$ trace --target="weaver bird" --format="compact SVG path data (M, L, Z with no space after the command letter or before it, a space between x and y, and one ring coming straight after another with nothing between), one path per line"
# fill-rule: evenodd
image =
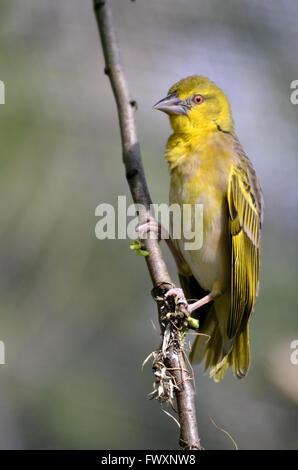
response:
M183 204L203 204L203 246L197 250L185 250L183 238L174 240L179 278L186 299L198 299L195 303L189 303L189 312L197 311L200 325L199 332L205 334L196 336L190 355L192 362L200 362L206 357L205 371L210 367L210 375L216 381L220 381L224 375L228 366L232 366L236 376L242 378L247 374L250 358L249 331L249 319L254 309L258 288L260 257L261 228L263 217L263 200L261 187L256 173L251 162L244 152L235 133L229 102L225 95L215 84L205 77L194 75L181 80L170 88L167 97L156 103L155 108L168 114L173 133L168 139L165 157L169 164L171 176L170 191L170 204L178 203L183 211ZM183 295L177 288L173 295Z

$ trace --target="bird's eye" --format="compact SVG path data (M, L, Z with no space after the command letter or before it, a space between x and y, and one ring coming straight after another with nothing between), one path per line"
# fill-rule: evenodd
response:
M204 100L203 96L201 95L195 95L193 99L194 103L197 104L201 104Z

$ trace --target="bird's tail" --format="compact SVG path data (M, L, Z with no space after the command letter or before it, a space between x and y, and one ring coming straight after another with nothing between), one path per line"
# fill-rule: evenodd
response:
M195 340L190 353L190 359L192 363L200 363L206 356L205 371L210 367L210 377L213 377L214 381L218 382L222 380L228 367L232 365L235 376L239 378L245 377L248 370L250 359L249 332L248 322L231 340L223 336L213 307L211 309L203 325L202 330Z

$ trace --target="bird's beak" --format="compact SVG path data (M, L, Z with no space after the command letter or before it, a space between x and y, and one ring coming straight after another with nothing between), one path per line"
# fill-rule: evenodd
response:
M168 114L182 114L187 115L188 105L179 98L176 92L175 92L162 99L156 103L153 107L153 109L156 109L164 112Z

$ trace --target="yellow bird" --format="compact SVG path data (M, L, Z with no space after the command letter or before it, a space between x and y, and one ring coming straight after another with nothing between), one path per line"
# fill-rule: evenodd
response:
M185 250L185 239L174 240L179 277L186 299L197 299L197 302L188 304L190 313L200 307L197 312L200 323L199 333L205 333L196 337L190 355L192 362L200 362L206 357L205 371L210 367L210 374L216 382L222 379L228 366L232 366L236 377L243 378L248 370L250 357L249 334L249 319L254 308L258 289L260 257L261 228L263 217L263 200L261 187L256 173L251 162L244 152L235 133L229 102L225 95L215 84L205 77L195 75L183 79L171 87L167 97L159 101L154 108L168 113L173 133L168 139L165 157L169 164L171 174L170 193L170 204L177 203L183 208L183 204L203 204L203 244L200 250ZM209 342L205 335L209 335Z

